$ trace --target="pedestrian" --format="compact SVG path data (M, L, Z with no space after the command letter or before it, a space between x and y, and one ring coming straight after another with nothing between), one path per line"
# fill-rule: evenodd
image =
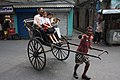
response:
M101 35L103 31L102 28L101 23L99 22L97 22L97 26L95 32L93 43L94 41L94 43L98 43L99 44L101 39Z
M5 41L8 37L8 28L10 28L10 22L11 24L10 15L5 15L5 19L3 25L4 37Z
M3 33L2 28L1 22L0 24L0 41L2 38L2 34L3 36L2 32Z
M88 27L87 30L86 34L83 34L82 37L82 39L80 35L79 38L81 38L81 40L79 45L77 49L77 51L82 53L83 55L82 55L78 53L76 53L75 58L75 63L76 63L74 67L74 71L73 76L74 78L78 79L78 77L77 70L80 65L81 64L85 63L84 71L82 75L82 79L90 80L91 78L86 75L87 72L89 68L90 64L89 57L85 55L84 54L88 54L88 49L92 49L91 44L91 42L93 38L92 34L91 27Z
M4 38L3 26L3 21L4 20L0 19L0 39L3 40Z

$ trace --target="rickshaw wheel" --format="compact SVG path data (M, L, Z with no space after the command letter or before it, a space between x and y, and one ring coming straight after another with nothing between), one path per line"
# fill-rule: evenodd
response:
M55 57L59 60L61 61L66 60L69 56L70 51L65 51L67 50L59 49L62 48L66 49L70 49L70 48L69 44L68 44L66 39L62 36L61 41L63 41L63 43L61 44L57 44L55 45L59 47L61 48L58 48L54 47L52 48L52 52Z
M28 44L27 50L29 59L31 64L32 64L33 68L37 70L41 70L44 69L44 68L46 64L46 55L43 47L41 43L37 38L34 38L30 40Z

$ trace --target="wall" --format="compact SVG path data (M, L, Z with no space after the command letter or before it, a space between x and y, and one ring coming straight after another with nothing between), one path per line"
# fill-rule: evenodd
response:
M94 25L93 21L94 23L94 9L95 11L94 5L90 5L94 3L89 2L87 3L83 6L79 6L79 9L78 7L76 11L74 12L77 13L77 11L78 10L78 15L73 15L75 16L74 21L74 28L83 32L85 32L87 26L88 28L89 25L93 26ZM78 18L80 19L77 19ZM75 21L75 19L76 19L76 20ZM76 24L77 24L77 25L76 26Z

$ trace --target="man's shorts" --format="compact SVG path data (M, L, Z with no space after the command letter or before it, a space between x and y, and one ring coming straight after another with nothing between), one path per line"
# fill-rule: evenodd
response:
M75 63L80 64L82 64L84 61L84 63L89 62L89 57L85 55L77 54L75 56Z

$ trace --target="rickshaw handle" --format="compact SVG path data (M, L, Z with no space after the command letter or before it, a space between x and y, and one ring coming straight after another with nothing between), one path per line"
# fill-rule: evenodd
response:
M105 50L101 52L98 56L100 56L105 53L109 54L107 50L106 52Z
M98 56L88 54L84 54L81 52L76 51L68 49L62 48L58 46L54 45L52 45L53 47L64 50L76 53L80 53L79 54L88 56L100 59L100 60L102 59Z

